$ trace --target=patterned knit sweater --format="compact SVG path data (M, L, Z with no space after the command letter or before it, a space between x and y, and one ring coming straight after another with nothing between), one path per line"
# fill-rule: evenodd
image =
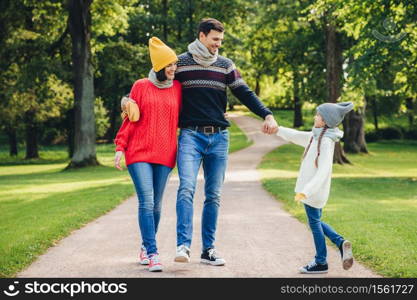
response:
M229 87L234 95L246 106L253 112L263 118L272 112L263 105L256 95L247 85L231 60L220 55L215 63L207 67L202 66L196 63L189 52L179 55L178 67L176 72L175 79L180 81L183 87L182 110L180 116L180 127L195 126L205 126L209 125L226 127L230 126L229 122L223 117L226 110L227 100L226 88Z
M178 121L181 104L181 85L178 81L174 80L172 87L164 89L159 89L147 79L142 79L135 82L130 93L130 98L134 100L138 105L140 113L140 119L136 122L130 122L129 118L125 118L115 138L116 151L124 151L127 165L138 162L144 162L161 164L171 168L175 166L177 146L177 135Z

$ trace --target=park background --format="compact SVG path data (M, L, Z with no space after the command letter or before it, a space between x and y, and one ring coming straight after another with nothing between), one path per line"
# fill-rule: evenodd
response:
M120 98L129 92L134 81L147 75L151 67L147 45L150 36L158 36L179 54L196 38L197 23L204 17L213 17L222 21L226 28L224 44L219 53L233 59L245 80L268 107L272 108L279 125L306 130L311 129L315 106L325 102L354 101L355 109L346 118L342 126L346 136L336 149L333 188L325 219L354 240L356 258L384 277L417 277L417 125L414 120L417 109L417 1L361 0L306 0L250 1L242 0L212 1L200 0L175 1L71 0L66 1L2 0L0 4L0 267L0 277L12 277L65 236L110 210L135 192L127 172L119 172L112 167L114 151L113 140L120 125ZM293 203L293 189L302 150L287 144L268 154L259 167L263 175L263 185L295 216L305 222L302 209ZM232 125L231 153L251 144L237 126ZM229 111L252 116L230 94Z

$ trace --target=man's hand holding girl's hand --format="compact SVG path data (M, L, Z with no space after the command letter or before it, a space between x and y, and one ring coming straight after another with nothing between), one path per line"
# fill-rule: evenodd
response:
M273 134L277 133L278 129L278 125L274 118L272 114L270 114L266 116L262 126L262 132L266 134Z

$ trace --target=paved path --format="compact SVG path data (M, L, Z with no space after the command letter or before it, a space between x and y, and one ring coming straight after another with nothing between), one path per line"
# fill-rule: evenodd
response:
M376 277L374 273L357 263L348 272L342 269L338 251L329 246L329 273L324 275L302 275L297 272L298 268L311 260L314 254L312 237L306 225L301 223L282 209L282 205L263 189L260 182L260 175L256 168L264 155L284 143L278 137L265 135L260 132L261 121L242 116L232 116L235 121L254 142L252 146L231 154L222 196L215 247L228 263L223 267L216 267L200 264L199 259L201 244L201 215L203 199L203 182L200 174L195 198L194 235L191 250L191 262L187 264L174 262L176 239L176 220L175 205L178 180L177 176L172 176L165 193L162 216L157 239L161 260L165 268L163 273L151 273L137 262L139 240L137 224L137 201L134 195L112 211L73 233L51 248L27 269L20 273L18 277Z

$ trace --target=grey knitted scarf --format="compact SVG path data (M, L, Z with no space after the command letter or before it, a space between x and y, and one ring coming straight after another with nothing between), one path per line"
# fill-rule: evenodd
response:
M173 80L168 80L168 79L164 81L160 81L157 79L155 71L152 68L149 73L148 78L155 86L161 89L169 88L172 87L173 84Z
M215 54L210 53L210 52L205 45L201 43L197 38L196 40L188 45L188 50L192 55L194 60L199 64L205 67L207 67L213 64L217 59L218 55L218 51L217 50Z
M339 141L343 136L343 131L342 131L337 128L328 128L324 134L323 136L328 137L334 141L335 142ZM321 133L324 129L324 127L320 128L317 128L313 126L313 128L312 130L314 139L318 139Z

